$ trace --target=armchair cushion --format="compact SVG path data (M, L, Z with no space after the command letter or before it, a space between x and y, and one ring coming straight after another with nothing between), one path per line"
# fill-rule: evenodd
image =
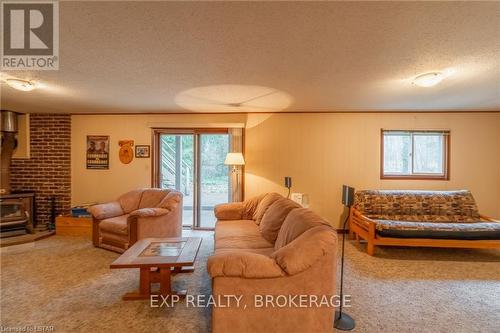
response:
M210 257L209 258L207 264L209 274L213 277L221 276L232 277L257 278L268 278L279 277L285 275L283 271L275 261L267 256L260 254L248 252L241 252L229 253L225 252L225 253L216 254Z
M95 205L90 207L89 210L93 217L99 220L100 220L114 217L125 214L119 202L109 202L111 203L107 203Z
M142 189L138 189L126 193L119 197L118 201L123 209L124 213L129 213L139 208L139 204L144 190Z
M145 189L143 192L139 205L138 209L145 208L157 207L162 200L163 199L168 195L169 191L169 190L162 189L156 188L153 188L149 189Z
M303 233L297 238L285 246L280 248L271 255L271 258L275 259L281 268L290 275L293 275L301 272L309 268L318 260L322 257L337 250L336 247L337 235L332 227L324 225L309 229Z
M129 214L125 214L120 216L109 218L102 220L99 224L99 228L104 231L111 233L119 234L124 235L128 235L128 220Z
M170 210L163 208L142 208L132 212L129 216L132 217L144 217L161 216L170 213Z
M215 206L214 211L215 215L218 220L241 220L244 212L245 208L244 204L241 202L236 202L234 203L220 204Z
M170 210L174 210L179 203L181 202L182 198L182 193L180 192L171 190L158 204L157 207L162 208L164 208Z

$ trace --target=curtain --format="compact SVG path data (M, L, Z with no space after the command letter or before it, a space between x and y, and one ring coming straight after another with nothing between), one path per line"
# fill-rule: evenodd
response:
M243 201L243 188L244 166L238 166L236 172L232 172L232 166L230 172L230 191L231 195L230 202L238 202ZM229 128L229 139L230 143L229 146L230 152L243 152L243 128Z

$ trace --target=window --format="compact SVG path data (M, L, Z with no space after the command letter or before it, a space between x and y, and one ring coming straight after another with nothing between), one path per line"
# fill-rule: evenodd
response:
M419 131L397 130L382 130L381 141L381 179L436 179L449 180L449 131Z

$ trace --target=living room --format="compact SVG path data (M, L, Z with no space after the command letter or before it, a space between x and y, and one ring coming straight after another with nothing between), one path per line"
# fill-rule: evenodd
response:
M47 8L26 0L23 6L2 0L3 32L1 83L2 134L1 253L1 326L3 331L103 332L108 330L186 332L339 332L498 332L500 281L500 59L499 2L299 2L43 1ZM280 297L305 296L307 305L276 304ZM35 40L50 47L51 54L41 47L26 42ZM315 300L328 296L329 304L316 304ZM29 9L37 15L18 16ZM33 31L17 36L26 26ZM25 41L14 48L17 37Z

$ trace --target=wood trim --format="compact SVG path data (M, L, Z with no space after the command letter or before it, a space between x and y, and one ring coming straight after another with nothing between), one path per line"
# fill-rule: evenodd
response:
M344 111L340 110L338 111L279 111L271 112L273 111L257 112L203 112L181 112L177 111L169 112L129 112L131 113L123 112L115 112L117 113L109 112L103 113L93 112L83 113L85 112L65 113L62 114L77 115L133 115L205 115L244 114L244 115L249 114L385 114L407 114L411 115L420 114L467 114L474 113L472 114L482 113L491 114L500 113L500 110L439 110L401 111L395 111L391 110L385 111L369 111L365 110L353 111Z
M159 128L153 127L155 128L151 128L155 133L166 134L209 134L213 133L226 134L230 133L228 128Z
M443 130L441 132L448 132L448 135L445 135L445 140L443 141L445 157L444 160L444 175L425 175L421 174L401 175L384 175L384 131L399 131L398 129L390 130L381 128L380 133L380 179L383 180L439 180L450 181L450 166L451 144L451 135L449 130ZM440 132L441 130L428 130L410 129L412 130L401 130L401 131L414 132Z
M241 166L241 200L244 201L245 199L245 165ZM246 128L243 128L242 131L242 153L245 158L245 163L246 165L245 148L246 132Z
M497 220L485 215L480 214L480 218L487 221L492 222L499 222L500 224L500 220Z
M200 143L200 139L199 135L195 135L193 141L194 146L193 147L193 162L194 166L193 173L194 180L193 189L193 229L200 228L201 206L200 208L201 194L200 187L199 185L201 180L200 175L201 164L200 159L201 161Z

